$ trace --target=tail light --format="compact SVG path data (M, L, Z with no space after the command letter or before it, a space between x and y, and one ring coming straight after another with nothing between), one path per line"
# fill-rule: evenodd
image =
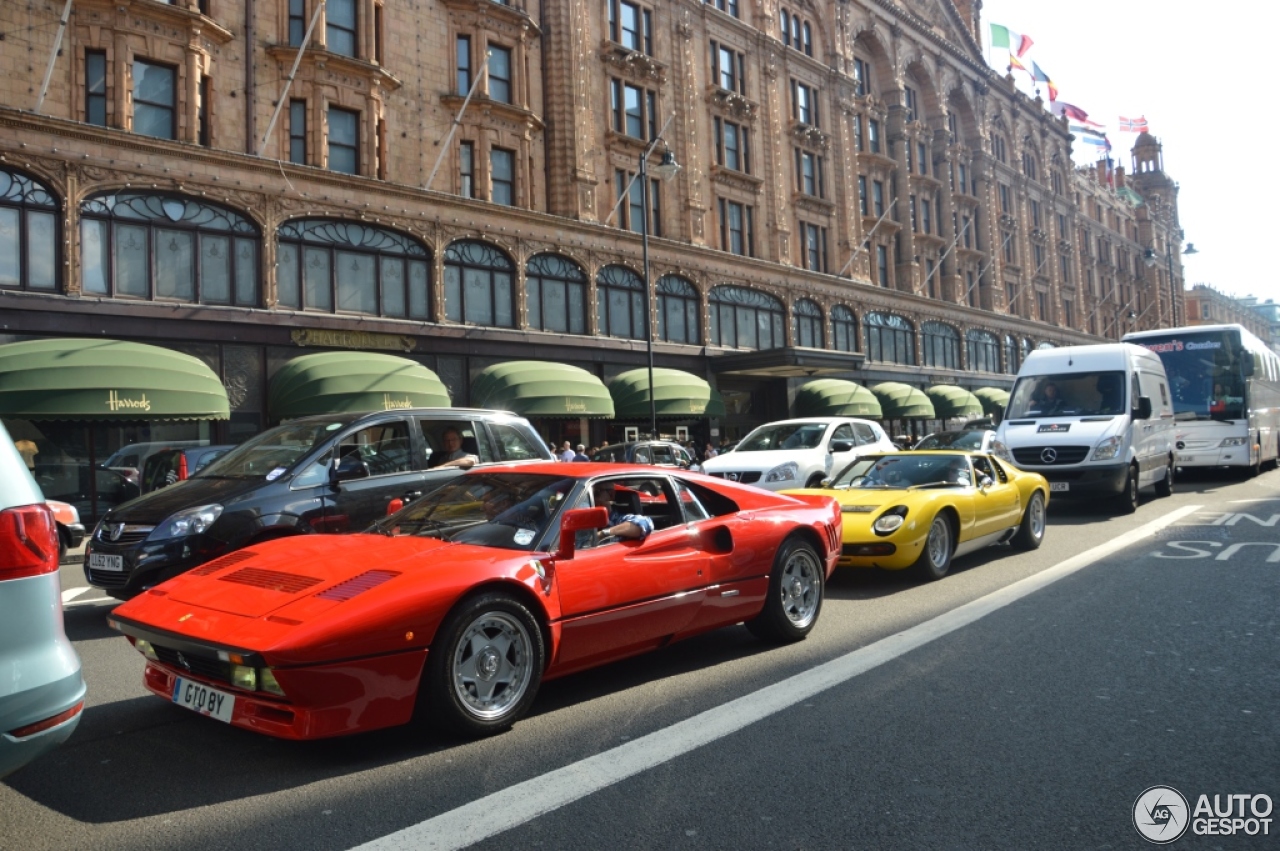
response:
M186 480L188 477L188 466L185 452L179 452L179 458L177 475L178 481Z
M51 509L44 503L12 508L0 511L0 581L27 577L57 572L59 564L59 549L56 527Z

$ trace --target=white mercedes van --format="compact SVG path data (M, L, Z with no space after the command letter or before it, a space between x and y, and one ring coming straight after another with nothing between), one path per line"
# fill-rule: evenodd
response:
M1166 375L1159 357L1142 347L1126 343L1040 349L1029 354L1020 369L998 435L1010 448L1017 466L1043 474L1056 497L1113 497L1117 513L1131 513L1137 509L1139 488L1153 486L1159 496L1171 495L1174 481L1174 414Z

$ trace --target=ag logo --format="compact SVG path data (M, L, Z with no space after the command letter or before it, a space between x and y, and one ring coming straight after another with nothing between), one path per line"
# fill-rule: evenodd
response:
M1138 832L1147 840L1156 844L1167 844L1179 839L1188 828L1190 813L1186 799L1175 788L1164 786L1153 786L1144 791L1135 802L1133 810L1133 823Z

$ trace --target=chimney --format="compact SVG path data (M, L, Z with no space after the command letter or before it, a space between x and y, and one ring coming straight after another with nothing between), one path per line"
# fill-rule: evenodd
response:
M1123 166L1117 166L1115 172L1116 188L1121 189L1125 187L1125 170Z
M1096 172L1099 185L1106 186L1107 184L1107 170L1106 161L1101 159L1096 162Z

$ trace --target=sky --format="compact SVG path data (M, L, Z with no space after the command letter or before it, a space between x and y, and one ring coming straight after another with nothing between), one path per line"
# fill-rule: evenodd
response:
M1280 240L1280 168L1274 155L1279 124L1270 105L1276 59L1268 35L1280 29L1280 10L1271 2L1192 3L1174 0L982 0L983 47L990 45L990 24L997 23L1032 39L1034 45L1022 58L1029 69L1034 60L1059 89L1059 99L1084 109L1092 120L1105 125L1117 163L1132 173L1131 149L1138 136L1119 132L1117 118L1145 116L1152 134L1162 143L1164 171L1179 184L1179 217L1186 239L1198 252L1183 259L1187 286L1204 283L1228 295L1280 300L1280 258L1271 255ZM1095 161L1094 149L1073 143L1076 164ZM1007 64L1005 50L991 47L989 63L1003 71ZM1030 77L1015 70L1019 88L1030 92Z

